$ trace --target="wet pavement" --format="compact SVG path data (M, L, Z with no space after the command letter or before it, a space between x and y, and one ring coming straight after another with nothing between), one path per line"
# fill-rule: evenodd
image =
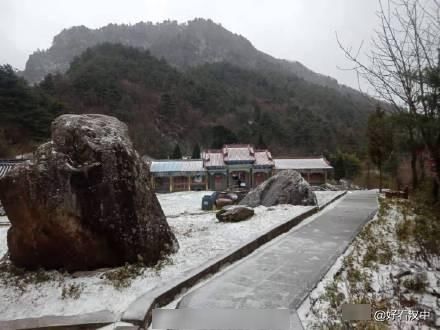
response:
M372 191L357 191L349 193L334 205L315 216L314 220L289 232L260 248L250 255L221 273L209 280L203 285L184 296L178 304L178 308L210 309L214 308L257 309L287 308L292 310L292 329L302 329L301 325L295 311L310 292L318 283L338 258L346 249L365 223L373 216L377 209L377 193Z

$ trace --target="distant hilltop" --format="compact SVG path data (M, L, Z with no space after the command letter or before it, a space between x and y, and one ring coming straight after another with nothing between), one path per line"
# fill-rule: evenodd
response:
M143 49L147 49L156 57L163 58L173 66L182 69L208 63L226 62L245 69L281 72L293 74L311 83L327 87L339 88L338 82L334 79L314 72L298 62L277 59L256 49L249 40L228 30L208 19L195 19L186 23L179 24L175 21L166 21L156 24L149 22L142 22L132 25L124 25L112 24L96 29L90 29L84 26L78 26L65 29L54 37L51 48L44 50L39 50L30 55L22 74L29 82L34 83L41 81L47 74L57 72L64 73L69 67L72 60L88 48L104 42L117 43Z

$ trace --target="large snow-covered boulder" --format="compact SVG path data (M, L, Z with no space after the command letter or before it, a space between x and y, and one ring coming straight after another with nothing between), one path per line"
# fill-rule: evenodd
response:
M159 203L149 184L148 169L135 150L129 137L127 126L115 118L102 115L61 115L52 124L52 141L41 145L35 153L34 159L17 166L0 180L0 198L11 223L8 235L8 246L12 262L19 266L30 268L64 268L71 271L122 265L127 262L134 262L141 260L147 264L153 264L166 254L177 250L178 243L169 226Z
M317 205L317 200L311 186L304 180L299 172L292 170L283 170L262 183L257 187L249 192L239 204L254 207L260 205L267 206L271 206L279 204L306 205Z

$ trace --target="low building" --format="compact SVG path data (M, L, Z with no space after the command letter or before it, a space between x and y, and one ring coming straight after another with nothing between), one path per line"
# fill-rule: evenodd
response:
M201 160L153 160L150 164L150 170L152 178L152 184L157 192L168 192L190 190L208 190L247 189L254 188L278 171L286 169L293 169L299 171L307 181L315 185L325 183L330 175L333 169L325 158L308 158L274 159L269 150L259 150L250 145L226 145L221 149L203 151Z
M169 192L191 190L208 190L207 173L203 166L203 162L200 160L152 160L150 164L150 172L152 176L152 187L158 192Z

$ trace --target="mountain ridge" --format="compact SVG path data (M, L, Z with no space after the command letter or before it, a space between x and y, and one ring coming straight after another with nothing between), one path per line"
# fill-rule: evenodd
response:
M49 75L37 86L64 105L64 111L70 113L102 113L115 116L127 123L138 151L158 158L167 156L175 144L179 143L183 151L189 152L192 145L198 143L204 147L218 145L219 141L228 142L259 143L262 139L277 154L291 155L298 154L321 154L327 151L333 152L338 148L354 151L361 149L367 116L373 108L365 97L355 97L349 93L342 93L331 88L309 83L292 74L288 75L244 69L227 62L206 63L180 71L164 60L150 54L149 50L109 43L103 43L90 48L74 59L65 74Z
M109 24L100 28L92 29L83 26L76 26L63 30L53 38L52 46L47 49L37 51L30 55L22 74L30 83L36 83L42 80L48 73L65 72L73 59L88 48L104 42L117 43L150 51L152 55L167 60L171 65L181 69L185 69L206 63L227 62L246 69L269 70L293 74L311 83L334 88L350 88L339 84L336 79L312 71L300 62L278 59L256 49L250 41L241 35L233 33L209 19L195 19L184 23L178 23L170 20L155 24L148 22L140 22L133 25L117 24Z

